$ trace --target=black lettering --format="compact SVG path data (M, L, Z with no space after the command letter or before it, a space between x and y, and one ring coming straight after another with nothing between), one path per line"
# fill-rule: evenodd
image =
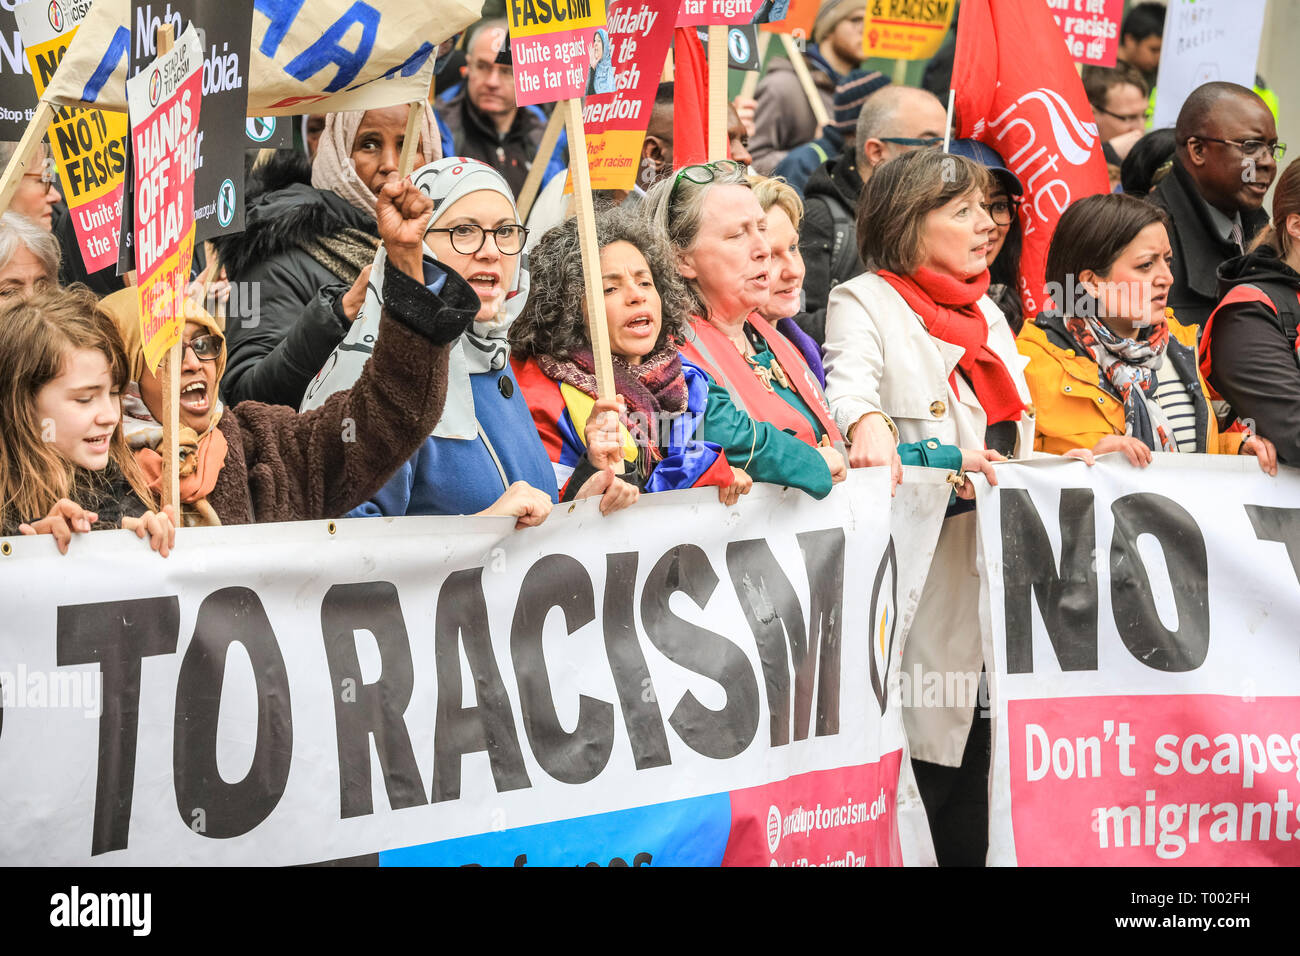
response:
M621 710L630 741L635 765L638 770L671 764L671 760L661 712L635 626L633 611L638 556L635 551L608 555L602 618L607 656L619 698Z
M66 46L61 46L55 49L39 53L34 56L37 74L39 78L39 85L41 89L45 88L53 77L66 50Z
M1115 623L1124 645L1139 662L1158 670L1178 673L1197 669L1205 661L1209 642L1208 563L1205 542L1193 517L1171 498L1153 493L1134 493L1118 499L1112 504L1114 527L1110 556L1111 600ZM1178 629L1170 632L1161 621L1152 596L1149 576L1136 544L1142 534L1153 535L1161 546L1176 606Z
M801 668L797 664L795 701L796 725L800 719L806 729L808 722L808 709L815 675L818 693L816 736L839 734L839 727L845 548L845 536L842 528L800 533L796 536L800 546L810 587L809 633L810 657Z
M1258 540L1279 542L1285 545L1292 568L1298 582L1300 582L1300 509L1281 508L1252 505L1244 505L1245 509Z
M370 738L372 733L390 805L394 810L425 804L425 791L404 717L412 694L414 678L409 640L396 587L387 581L332 585L321 603L321 624L334 701L339 769L340 815L344 819L372 813ZM374 638L380 654L381 670L377 681L363 684L356 643L356 631L367 630Z
M56 629L56 663L60 666L98 663L102 682L102 709L98 731L99 753L91 849L92 856L127 847L135 771L142 658L175 653L179 632L179 599L172 596L58 607Z
M670 660L722 685L727 701L717 712L706 707L688 690L669 716L669 723L687 745L702 755L725 760L744 751L752 741L758 729L759 693L756 678L743 651L724 637L676 617L669 604L672 593L682 592L701 608L706 605L719 580L703 551L695 545L680 545L664 554L649 573L642 595L641 608L643 624L652 643Z
M275 634L256 592L244 587L227 587L211 593L199 607L194 635L182 660L176 695L173 756L177 808L186 826L192 825L196 810L203 810L204 826L196 831L209 838L222 839L244 835L261 823L274 809L283 794L289 774L293 740L289 680ZM235 642L243 646L249 657L257 691L257 724L252 763L243 779L229 784L220 775L217 764L217 728L228 649Z
M1097 670L1098 603L1095 558L1096 541L1093 492L1089 489L1062 489L1058 510L1062 547L1059 575L1048 535L1028 490L1006 488L1000 492L1004 602L1008 673L1033 672L1031 595L1035 600L1062 671Z
M521 585L511 631L511 653L519 692L523 723L533 753L544 770L560 782L579 785L595 778L607 764L613 747L613 705L580 693L577 719L573 732L565 732L557 715L542 646L542 630L549 612L554 606L563 609L567 631L570 635L595 619L594 594L589 576L582 564L569 555L557 554L543 557L529 569Z
M434 746L433 803L460 798L461 757L470 752L487 751L498 792L530 787L508 697L493 653L482 583L482 567L455 572L446 579L439 595L435 626L435 654L437 670L438 698ZM474 681L476 705L462 707L461 644Z

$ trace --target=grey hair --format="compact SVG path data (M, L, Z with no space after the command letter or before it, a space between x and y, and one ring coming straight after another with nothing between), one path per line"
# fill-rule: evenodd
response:
M466 40L464 49L467 55L482 32L486 30L500 30L503 38L508 36L509 24L505 19L492 19L481 21L472 28Z
M514 355L521 358L545 355L558 359L568 359L578 350L591 348L584 310L585 281L576 219L570 218L546 232L528 256L532 281L529 298L522 313L509 328L509 340ZM630 243L645 257L661 302L662 324L655 351L684 341L691 303L669 247L645 218L617 207L597 212L595 219L598 245L602 249L617 241Z
M666 237L675 255L679 257L693 248L698 238L704 219L704 201L709 191L716 186L737 185L752 189L745 168L729 161L719 166L709 165L714 177L710 182L701 184L678 174L670 174L650 188L643 202L648 217L660 234ZM696 315L706 318L710 311L696 283L686 279L691 311Z
M13 212L5 212L0 218L0 269L7 268L21 245L26 247L40 263L50 283L57 284L61 255L58 241L53 235L24 216Z
M923 98L938 100L932 93L916 88L889 84L869 95L864 102L856 126L856 149L861 151L868 139L877 139L896 134L896 121L901 110L907 107L909 100L916 101Z

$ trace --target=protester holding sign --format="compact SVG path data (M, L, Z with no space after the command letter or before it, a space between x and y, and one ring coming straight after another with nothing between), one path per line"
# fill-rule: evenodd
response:
M692 301L691 334L683 348L684 357L708 373L711 380L703 437L727 448L729 461L750 472L759 481L772 480L756 468L761 460L784 460L787 475L797 468L802 476L796 484L820 498L846 476L846 461L836 445L843 445L819 384L800 352L758 313L770 297L771 250L765 234L766 216L740 164L723 160L703 165L688 166L651 189L646 200L649 215L674 248L679 273L686 279ZM727 414L729 408L746 414Z
M1287 465L1300 465L1300 366L1297 361L1297 328L1300 324L1300 163L1293 161L1277 180L1272 205L1273 219L1247 255L1226 261L1219 269L1220 302L1205 324L1199 344L1201 371L1241 419L1248 419L1277 442L1277 459Z
M4 388L6 414L0 417L0 535L54 534L59 550L66 555L71 533L122 527L134 529L165 555L175 539L170 507L164 514L151 514L152 497L123 437L118 396L126 382L128 365L113 323L87 290L51 291L18 302L0 315L0 380Z
M382 278L390 291L378 325L383 334L354 384L312 411L301 414L282 406L251 402L223 406L216 398L226 350L217 325L194 305L187 304L179 412L181 425L194 433L196 471L188 482L181 467L186 523L215 522L225 525L338 517L375 493L427 436L442 413L448 386L448 354L478 308L478 295L461 277L427 264L422 272L419 246L434 205L408 182L399 182L394 174L378 195L377 222L387 256ZM137 388L128 390L127 409L139 447L136 454L151 469L160 467L154 447L161 436L162 389L143 363L134 290L124 290L105 300L129 349L126 359Z
M367 271L379 242L375 235L376 198L389 173L398 169L408 109L400 107L330 114L307 182L293 180L307 172L289 156L262 176L283 187L249 197L246 232L214 241L230 281L257 290L260 304L251 320L232 322L227 330L231 364L222 386L223 399L232 403L248 400L299 407L306 387L358 315L365 294ZM427 163L441 155L432 108L426 108L421 130L420 149Z
M1120 194L1080 198L1061 217L1049 248L1047 278L1056 307L1039 315L1021 334L1018 348L1030 360L1025 372L1037 406L1035 448L1057 454L1083 446L1097 454L1119 451L1139 468L1149 464L1152 452L1254 454L1265 471L1276 474L1276 451L1267 439L1239 431L1221 434L1197 364L1196 327L1180 324L1166 305L1172 280L1170 247L1163 213L1142 200Z
M529 257L533 269L553 280L544 288L535 288L521 318L510 329L514 369L561 487L561 500L571 500L587 480L625 459L627 467L617 481L651 492L710 485L718 486L720 500L732 505L753 483L743 471L730 468L720 446L697 439L708 390L707 376L683 361L677 348L687 332L688 297L665 243L642 217L616 208L597 214L596 225L610 345L619 400L598 400L595 368L588 333L578 226L572 217L548 232Z

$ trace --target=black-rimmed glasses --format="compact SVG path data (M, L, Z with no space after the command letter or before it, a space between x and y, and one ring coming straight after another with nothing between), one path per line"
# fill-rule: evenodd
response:
M995 224L1002 226L1007 226L1011 225L1018 211L1020 203L1014 200L1000 200L990 203L981 203L981 208L988 214Z
M1256 160L1262 158L1265 150L1270 151L1277 162L1281 161L1287 149L1286 144L1278 142L1269 143L1259 140L1238 141L1227 139L1222 139L1199 135L1194 135L1187 138L1208 142L1212 142L1235 146L1241 150L1246 158Z
M488 234L492 234L498 251L504 255L515 255L521 252L525 243L529 230L519 224L506 224L493 229L485 229L477 224L465 223L453 227L428 229L429 233L447 233L453 250L462 255L473 255L478 253L485 243Z
M916 138L909 137L877 137L881 142L890 143L903 146L918 147L935 147L940 145L944 142L942 137Z
M216 360L220 355L224 339L218 334L207 334L196 336L184 344L184 348L192 349L197 359L204 362L211 362Z

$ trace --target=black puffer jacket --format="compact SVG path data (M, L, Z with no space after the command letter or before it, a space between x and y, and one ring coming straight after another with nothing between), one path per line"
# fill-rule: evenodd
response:
M338 302L354 280L333 274L303 250L302 243L316 237L331 235L349 227L376 235L376 222L334 193L309 186L310 166L302 155L282 150L272 162L258 169L249 183L246 232L217 240L218 253L235 288L226 328L228 362L221 385L221 397L228 405L248 400L299 407L305 388L349 330Z
M827 161L811 173L805 188L805 210L800 229L800 250L806 269L804 281L805 311L796 316L797 324L820 345L824 344L827 300L832 287L866 271L857 250L856 211L863 184L850 153L841 153L839 157Z

